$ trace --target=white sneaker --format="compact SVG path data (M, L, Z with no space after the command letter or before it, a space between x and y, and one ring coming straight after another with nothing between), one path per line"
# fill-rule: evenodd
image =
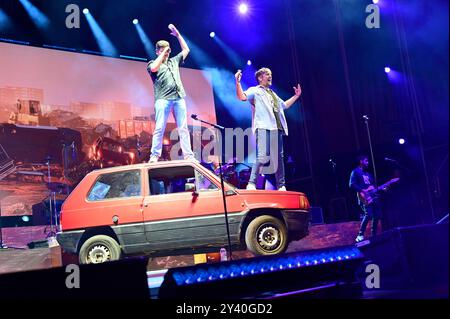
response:
M256 190L256 188L255 184L252 183L248 183L246 189L247 190Z
M189 156L191 157L186 157L185 160L188 160L194 162L201 163L193 156Z
M357 243L358 243L364 240L364 236L362 235L358 235L355 240Z
M158 162L159 157L155 155L151 155L149 160L148 163L153 163Z
M287 191L286 187L284 186L283 186L279 188L278 191Z

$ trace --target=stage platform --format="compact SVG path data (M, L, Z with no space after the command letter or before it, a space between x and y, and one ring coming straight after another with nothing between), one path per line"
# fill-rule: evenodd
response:
M30 249L27 244L34 241L45 239L43 236L45 227L41 226L26 227L3 228L3 240L6 245L12 248L0 250L0 274L6 273L48 268L69 263L75 263L78 261L73 256L62 254L58 246L51 248L47 247ZM357 221L342 223L314 225L310 227L310 234L301 240L292 242L289 246L287 252L291 252L324 248L344 245L353 244L359 225ZM193 255L180 255L176 256L149 258L148 271L157 271L177 267L187 266L195 264ZM248 251L233 251L233 258L238 259L254 257L252 253Z

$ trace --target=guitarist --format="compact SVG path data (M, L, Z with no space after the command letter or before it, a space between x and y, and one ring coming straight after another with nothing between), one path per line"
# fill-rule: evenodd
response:
M374 179L372 175L368 172L369 165L369 161L368 156L362 155L357 157L359 165L352 171L350 176L349 187L356 192L364 194L367 189L371 186L376 187L374 184ZM359 232L356 238L356 242L364 241L364 234L368 223L371 218L372 220L372 236L376 235L378 222L381 218L381 209L379 199L377 194L370 204L366 205L362 202L358 195L358 203L364 213Z

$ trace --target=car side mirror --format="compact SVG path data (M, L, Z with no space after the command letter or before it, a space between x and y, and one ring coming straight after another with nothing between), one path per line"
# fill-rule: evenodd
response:
M185 186L185 190L186 192L190 192L194 193L191 195L195 196L198 196L198 193L196 189L195 183L186 183Z

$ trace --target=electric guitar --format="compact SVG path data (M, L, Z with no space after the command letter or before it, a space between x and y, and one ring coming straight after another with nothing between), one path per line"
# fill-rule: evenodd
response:
M386 183L376 188L374 186L370 186L366 189L358 193L358 198L362 204L363 203L366 206L371 204L375 198L376 193L380 190L384 190L392 184L399 181L401 179L399 178L394 178L392 179Z

